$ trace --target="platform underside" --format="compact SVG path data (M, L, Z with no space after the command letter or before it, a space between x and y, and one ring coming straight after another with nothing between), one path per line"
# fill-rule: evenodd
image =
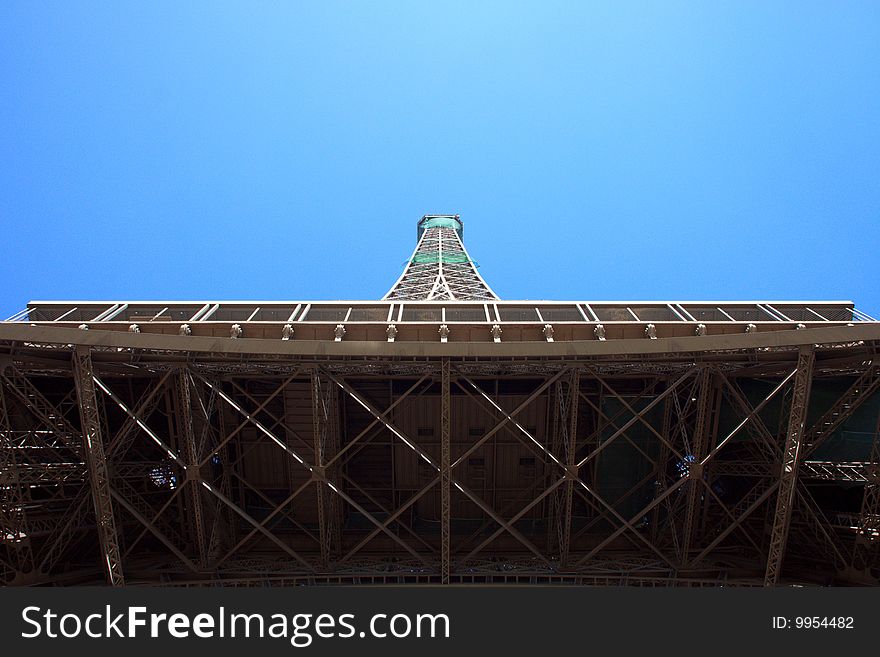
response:
M294 339L249 337L247 323L243 338L128 331L92 324L89 331L59 325L0 323L0 418L3 509L0 563L5 584L235 585L361 583L542 583L658 585L877 584L880 498L877 437L880 412L880 324L866 322L732 333L644 336L616 339L526 340L438 342L432 329L431 341Z

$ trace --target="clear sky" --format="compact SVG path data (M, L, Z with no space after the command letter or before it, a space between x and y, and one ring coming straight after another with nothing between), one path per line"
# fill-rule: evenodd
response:
M415 222L424 213L461 213L466 243L488 283L505 299L849 299L874 316L880 315L878 264L880 201L880 2L430 2L44 2L3 0L0 13L0 312L6 317L33 299L377 299L392 285L415 244Z

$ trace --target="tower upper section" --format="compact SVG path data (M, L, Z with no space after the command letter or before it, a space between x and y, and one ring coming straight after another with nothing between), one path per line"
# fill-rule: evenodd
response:
M417 245L402 274L382 300L402 299L415 300L475 300L498 299L496 295L482 278L463 244L463 223L458 215L424 215L417 224Z

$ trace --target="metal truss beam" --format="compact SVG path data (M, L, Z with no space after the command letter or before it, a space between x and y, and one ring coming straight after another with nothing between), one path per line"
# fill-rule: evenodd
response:
M580 398L580 374L578 370L572 370L567 392L563 386L561 403L565 406L560 408L560 415L561 425L567 433L562 436L566 474L563 494L565 499L562 508L562 533L560 549L560 564L562 568L567 568L571 543L573 508L573 502L574 480L576 476L577 433L578 427L578 402ZM568 394L566 404L566 391Z
M146 424L143 418L138 416L136 412L132 411L116 393L111 390L98 376L93 377L94 382L107 396L111 398L126 415L137 424L162 451L184 471L186 470L186 464L179 454L174 450L154 431Z
M867 484L873 480L875 467L871 461L811 461L801 461L798 477L802 480L809 480L833 482L842 482L858 484ZM712 475L717 476L755 477L760 478L772 476L775 470L773 464L764 461L744 460L724 460L715 462L712 469Z
M254 518L238 505L213 486L207 482L202 481L201 485L248 523L257 531L259 532L310 571L314 570L313 565L295 551L288 545L266 529L263 523L258 522Z
M206 485L206 489L210 490L248 522L253 528L250 532L239 540L225 555L218 559L215 565L221 564L232 556L246 543L259 532L277 544L280 540L268 531L267 526L269 522L285 509L296 497L309 487L312 481L308 480L301 485L279 504L275 505L272 511L262 521L257 522L241 508L229 501L222 493L216 492ZM313 567L308 562L291 552L295 558L308 567Z
M509 423L511 423L533 443L541 450L546 453L547 449L542 445L514 419L517 415L560 378L565 374L566 370L562 370L547 379L511 412L507 413L490 398L472 381L466 377L462 377L464 381L482 397L488 401L503 417L497 424L454 460L451 466L452 470L462 463ZM551 455L554 461L558 461L555 456Z
M876 477L876 462L816 461L802 461L799 472L799 478L816 480L870 484Z
M828 526L827 520L806 485L800 479L797 483L798 507L798 514L804 521L804 530L810 540L804 544L809 545L810 557L815 557L815 551L820 550L829 557L832 563L841 570L847 566L847 561L844 555L845 551L839 540L833 527Z
M354 455L349 453L350 450L355 450L355 452L363 446L365 436L371 432L378 424L380 428L385 428L384 424L377 418L373 414L373 420L353 438L347 440L346 444L325 464L325 467L335 466L340 467ZM412 385L392 402L385 410L383 415L388 416L392 411L396 407L405 400L409 398L411 394L430 378L428 375L423 375Z
M880 341L880 323L865 323L861 325L820 327L799 331L774 331L711 335L696 337L661 337L655 340L644 339L563 341L507 342L431 342L417 341L388 343L384 340L366 346L353 341L329 342L322 340L220 340L211 336L186 335L136 334L122 331L96 329L88 331L44 325L32 326L14 322L0 322L0 341L27 343L35 346L19 350L68 349L70 345L99 345L113 350L114 359L119 353L136 352L139 358L167 361L167 352L175 351L194 359L214 359L213 368L223 368L228 372L253 370L253 363L242 363L242 356L249 355L269 361L268 366L276 372L290 366L290 358L335 358L362 362L380 357L390 359L435 357L506 359L542 359L602 358L610 361L606 365L620 371L622 361L640 362L642 368L663 372L720 351L727 351L731 362L752 363L756 351L766 349L782 352L804 345L837 346L842 352L848 349L864 351L859 342ZM673 354L678 363L669 362Z
M110 493L120 506L124 508L140 523L164 545L193 572L199 572L198 566L194 563L148 518L137 508L117 491L112 489Z
M0 582L8 584L32 572L34 568L33 551L31 545L30 529L27 522L26 509L27 500L26 483L23 483L13 443L11 423L6 404L5 392L0 385L0 463L3 467L0 471L0 543L5 549L0 554L5 554L6 558L2 560L3 576Z
M593 558L620 535L627 531L644 543L656 554L673 567L671 561L650 539L645 537L634 525L652 510L656 508L687 482L689 478L683 477L659 493L657 497L629 520L625 519L610 505L580 479L576 482L622 523L619 527L592 549L574 565L579 566ZM678 450L669 441L668 436L659 436L658 431L643 418L651 409L674 393L680 386L699 369L691 367L682 375L669 384L666 389L639 411L627 405L633 417L594 449L577 464L579 468L598 455L613 441L637 422L643 422L673 454L679 455ZM625 404L624 400L609 386L600 380L604 387Z
M114 497L127 510L134 509L133 516L145 527L138 536L127 544L123 559L127 559L134 554L140 542L148 533L152 534L173 551L187 542L174 522L162 522L161 532L159 528L160 521L165 519L164 514L175 502L186 487L177 487L157 511L127 480L116 478L114 482L116 488L110 490ZM188 560L187 565L193 563Z
M389 420L386 414L381 412L360 395L344 380L326 371L327 377L359 404L394 435L421 458L432 466L439 474L440 468L417 444ZM363 515L377 528L383 532L417 559L427 566L431 565L428 560L388 528L387 524L381 522L359 504L340 487L328 482L327 486L356 510Z
M803 347L799 352L795 377L782 465L767 562L767 567L764 580L765 586L774 586L778 584L784 556L795 496L803 435L807 412L815 357L813 347Z
M869 365L844 394L805 432L804 439L805 446L803 458L807 458L815 452L865 401L873 396L876 391L880 389L880 365L870 360Z
M744 427L753 438L752 442L763 446L762 455L773 457L779 453L779 448L773 444L773 438L762 421L759 414L772 399L789 384L798 372L797 367L788 374L753 408L733 382L720 371L719 376L729 397L745 416L698 464L703 468L708 468L709 477L727 474L727 468L730 461L717 461L717 455ZM775 485L768 489L763 490L760 484L755 486L737 502L732 510L727 508L716 495L707 482L706 489L715 500L724 515L734 521L725 528L717 528L707 534L716 536L710 543L691 563L700 562L731 533L736 530L740 530L745 538L756 549L757 545L749 533L745 531L743 523L758 506L776 489ZM756 475L765 478L771 477L773 473L771 465L761 460L762 467Z
M90 488L87 486L82 488L76 499L72 502L62 522L58 523L47 541L42 552L38 569L42 574L49 574L70 546L88 516L90 493Z
M425 566L429 568L433 566L427 557L419 553L411 546L389 529L390 522L381 522L361 505L343 490L333 485L329 485L334 491L357 511L366 517L379 531L384 533ZM431 485L435 485L440 478L436 478ZM391 516L396 520L399 514ZM371 537L376 535L374 532Z
M116 484L125 494L110 488L110 497L126 509L145 529L129 544L123 557L127 558L147 533L151 533L189 567L195 568L192 561L182 553L177 546L185 543L171 523L164 523L165 532L160 531L156 524L181 491L186 488L189 475L188 462L145 422L145 417L138 413L151 413L164 398L170 405L172 398L166 398L164 384L169 377L165 377L139 402L137 410L133 411L103 380L93 375L94 382L123 412L128 417L107 451L110 457L129 450L136 434L135 427L139 428L179 470L184 486L176 489L158 512L141 496L140 492L123 477L115 477ZM186 420L178 427L184 452L188 450L189 441L186 437L186 426L191 423L191 399ZM177 378L178 385L169 392L178 400L182 392ZM168 433L173 432L172 424L169 420ZM199 563L205 563L198 556ZM188 388L184 393L189 396Z
M439 483L439 475L414 495L400 505L396 511L393 511L377 499L367 490L343 471L339 471L342 481L355 493L361 495L387 517L381 525L388 528L394 522L429 552L433 552L436 548L424 538L422 534L406 523L399 519L403 512L413 504L422 496L429 491L432 486ZM351 549L340 561L347 561L362 547L374 537L384 530L376 526L356 547Z
M315 481L320 544L322 565L326 571L333 559L337 557L341 548L340 536L342 519L338 496L333 495L326 481L338 481L337 467L327 471L326 464L333 459L340 450L338 388L331 382L316 368L311 375L311 384L313 419L315 470L313 474Z
M611 514L607 508L601 508L594 504L589 498L585 496L575 487L575 491L589 504L599 513L583 527L578 532L571 540L575 540L585 535L589 535L590 530L601 522L606 521ZM655 479L655 472L649 472L646 476L639 481L636 485L630 488L613 501L609 506L615 508L641 490L653 479ZM652 532L651 542L658 545L656 534ZM656 512L658 508L656 505L652 510Z
M866 474L867 485L865 487L859 516L857 534L853 554L853 565L856 570L865 570L875 563L880 543L880 413L878 413L869 459L870 468Z
M135 410L127 415L123 425L111 440L107 451L109 456L119 458L123 457L131 446L140 428L140 422L146 422L162 400L166 383L174 371L170 370L163 374L148 393L143 397Z
M613 416L609 417L602 411L601 406L592 400L586 395L581 394L580 398L594 411L598 420L596 431L584 440L584 444L591 444L598 438L603 431L608 430L617 431L619 428L616 422L620 416L631 412L634 404L636 404L644 397L647 390L656 387L656 383L640 394L634 402L621 407ZM643 447L629 437L628 433L625 431L619 435L624 440L636 451L649 462L654 462L653 457L645 451ZM661 439L660 444L661 451L669 451L669 442ZM669 431L662 431L660 435L667 436Z
M639 421L656 435L660 441L668 443L667 437L661 435L645 420L644 416L669 395L673 393L680 385L694 374L697 368L691 368L668 386L661 394L656 397L643 408L638 411L629 407L633 417L577 463L579 469L600 454L606 447ZM598 379L610 393L619 399L624 405L629 406L617 393L600 379ZM677 449L672 445L668 445L673 453L680 457Z
M561 568L567 564L571 535L571 519L574 481L577 470L575 461L578 402L580 397L579 384L579 371L573 367L568 376L563 377L555 383L549 397L551 403L550 442L549 452L555 455L564 468L565 482L561 489L554 486L553 494L548 504L547 545L551 553L555 552L558 556Z
M710 427L710 419L715 392L713 381L712 370L708 367L703 367L699 376L699 389L697 403L697 414L695 423L691 448L692 463L688 467L687 499L682 540L681 561L683 566L688 564L691 547L696 539L697 525L697 517L701 500L701 494L704 490L703 481L703 462L708 447Z
M669 447L666 442L661 442L659 448L659 453L653 475L655 479L656 495L668 488L668 479L667 470L670 453ZM664 403L662 426L661 430L663 434L670 437L673 425L672 420L672 413L675 400L668 397ZM654 508L650 521L652 542L657 544L660 536L661 509L659 506Z
M451 507L451 435L450 364L449 358L444 358L441 363L441 397L440 430L441 452L440 467L441 505L441 584L449 584L451 567L450 558L451 529L450 525Z
M750 489L736 504L730 511L731 515L735 516L736 520L723 528L707 546L690 563L700 563L723 541L734 531L741 527L744 521L776 491L779 485L779 480L765 487L761 481Z
M186 368L181 368L177 376L177 419L186 461L186 482L189 516L192 523L190 528L194 536L198 565L203 568L208 564L209 548L203 507L199 451L196 444L195 429L193 424L192 403L190 390L191 378Z
M408 499L393 513L383 510L389 516L380 523L366 536L353 547L339 560L340 564L348 561L367 544L380 533L389 531L389 527L394 523L398 523L416 538L425 548L432 549L431 545L426 542L406 524L402 523L399 519L401 515L441 481L438 475ZM418 557L423 563L427 563L423 557ZM346 481L353 483L347 476ZM359 489L359 492L365 492Z
M344 381L328 373L329 377L365 409L383 424L400 440L439 473L441 468L438 463L386 417L355 391ZM460 482L451 477L451 482L455 487L472 501L485 513L503 527L532 553L549 565L549 561L538 548L513 526L502 518L483 500ZM366 514L378 527L382 525L340 490L336 490L360 511ZM507 416L497 427L486 435L492 435L503 426L511 416ZM461 457L451 464L451 469L455 467L465 457ZM396 535L390 534L394 540L402 543ZM414 556L422 560L424 558L413 551ZM538 389L543 390L553 379ZM481 442L489 439L484 436ZM413 550L407 544L406 549ZM537 396L537 391L530 398Z
M794 369L786 376L753 408L743 395L738 386L733 383L722 371L718 373L730 398L740 411L746 414L743 420L726 436L718 443L705 460L707 461L712 457L744 428L758 443L766 448L764 455L779 456L779 446L774 443L774 438L761 419L760 414L770 401L789 383L796 373L796 369Z
M678 490L688 479L681 478L656 497L651 502L638 512L628 521L624 518L606 502L579 479L577 483L595 498L613 515L623 523L579 560L574 565L578 567L588 562L623 533L629 531L643 542L662 559L672 567L674 566L668 557L661 552L651 541L642 535L635 526L638 521Z
M315 358L275 354L242 358L243 353L127 352L125 347L101 346L91 353L98 420L125 583L157 580L180 583L245 582L417 581L439 585L472 581L670 583L764 584L770 541L777 533L783 451L790 453L791 396L801 367L793 368L799 350L786 340L761 351L623 355L614 363L606 355L506 358L460 357L455 348L443 355L353 357L359 346L344 342ZM34 358L37 347L18 343L0 366L19 370L13 385L0 381L9 421L0 420L0 482L18 484L1 490L0 528L19 525L33 550L30 566L18 563L8 541L0 545L0 579L15 584L94 582L105 574L95 554L94 485L81 438L80 394L71 376L71 341ZM874 344L816 344L812 378L822 381L822 399L832 390L841 396L830 409L835 428L822 423L822 451L808 456L810 431L802 431L787 532L776 582L877 583L878 453L848 462L835 450L841 427L858 431L878 392L867 395ZM711 369L716 403L701 420L703 369ZM265 437L296 452L306 473L265 447ZM352 524L335 523L327 511L331 503L351 511ZM626 476L612 469L616 456L632 462ZM395 454L386 467L372 451L373 447ZM468 438L454 434L459 428L489 427ZM40 395L39 412L28 406L31 387ZM693 468L682 470L679 460L693 454ZM279 413L281 392L294 410ZM191 496L195 487L201 501L202 521ZM105 331L78 332L93 342ZM725 429L716 439L713 433L720 417ZM700 450L700 425L709 429Z
M467 563L472 560L474 556L486 547L506 530L509 531L514 524L540 503L548 496L556 491L561 485L567 481L566 477L557 480L525 506L511 518L504 523L498 523L503 525L497 529L487 537L477 546L470 551L466 556L461 559L461 563Z
M256 410L249 412L245 409L219 387L202 376L198 375L200 379L231 407L244 417L245 421L235 430L226 435L214 451L223 447L237 434L246 423L252 424L263 434L278 446L302 466L311 472L314 468L285 442L269 430L256 416L270 400L279 394L283 389L296 375L298 371L286 379ZM210 458L210 454L201 462L203 466Z
M234 380L230 380L229 382L234 390L241 394L252 404L259 409L251 414L262 413L273 422L272 428L273 432L277 428L283 428L285 433L289 438L293 438L303 449L305 453L314 448L313 441L311 442L292 429L284 420L278 417L268 408L269 403L276 397L287 389L293 378L289 377L266 398L261 402L247 391L248 390ZM236 434L250 423L246 419L239 427L232 431Z
M540 394L554 385L558 385L564 374L572 374L571 370L562 370L545 381L511 412L507 412L472 380L463 374L459 376L470 388L465 387L456 379L456 385L466 394L480 404L488 404L488 410L500 415L502 419L451 464L450 471L460 464L473 452L502 430L507 430L520 443L539 457L544 465L551 469L557 467L563 472L567 472L562 460L550 449L544 445L514 418L527 406L539 398ZM510 532L513 523L502 520L502 514L491 508L483 501L474 499L473 493L463 490L459 483L454 485L469 497L485 512L489 519L477 530L471 538L482 535L494 521ZM542 501L548 492L558 492L556 484L539 497ZM537 481L529 489L529 495L539 486ZM521 535L518 531L513 536L522 542ZM522 543L534 552L534 545Z
M314 533L295 518L291 509L285 509L283 505L279 505L257 488L252 485L243 477L239 473L232 470L229 475L248 491L253 493L269 506L273 508L271 515L275 515L276 510L280 513L283 518L288 521L300 531L304 535L315 541L316 545L320 543L319 536ZM231 551L228 555L216 563L219 563L232 555Z
M76 456L81 458L83 454L83 449L78 439L79 433L68 418L68 412L72 409L63 409L49 402L40 390L22 373L16 367L10 367L2 377L4 384L18 397L28 410L47 428L51 430L52 442L44 441L44 445L54 451L60 447L68 449ZM71 400L71 406L75 408L77 401Z
M83 346L78 346L73 353L74 372L82 426L82 434L83 446L89 471L92 496L96 516L99 542L106 570L107 581L113 586L124 586L124 578L116 525L114 516L107 464L105 456L102 432L102 425L99 413L90 348Z

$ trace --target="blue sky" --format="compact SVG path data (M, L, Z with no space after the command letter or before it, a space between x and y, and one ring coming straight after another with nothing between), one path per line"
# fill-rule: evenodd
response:
M485 278L503 298L591 299L850 299L870 314L880 315L878 268L880 200L880 2L417 3L17 2L0 2L0 314L9 315L31 299L375 299L393 283L415 244L415 222L423 213L461 213L466 241Z

